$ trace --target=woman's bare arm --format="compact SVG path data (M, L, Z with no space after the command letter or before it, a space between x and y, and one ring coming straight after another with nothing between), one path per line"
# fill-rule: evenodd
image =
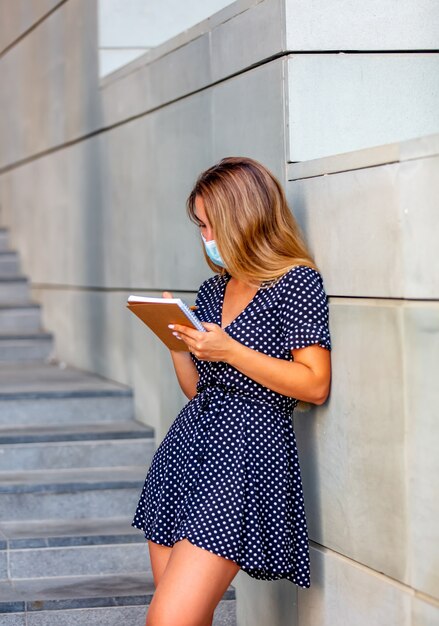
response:
M197 393L196 388L199 378L197 370L189 352L183 351L176 351L170 350L170 352L173 362L174 367L179 384L183 392L188 399L192 399ZM161 297L168 298L172 298L172 292L164 291Z
M324 403L329 395L331 372L330 352L325 348L316 344L291 351L295 360L291 362L269 356L245 346L241 343L235 342L228 353L227 362L240 371L257 382L279 393L319 405Z
M189 352L181 351L170 351L178 381L183 392L188 399L192 399L197 393L196 386L198 382L199 378L195 365L192 360Z
M229 336L219 325L211 323L202 323L209 332L205 333L180 325L173 325L174 330L186 344L195 357L201 360L218 361L223 361L234 367L250 378L276 392L307 402L318 404L323 404L329 395L331 372L330 351L320 345L315 344L291 351L294 357L293 362L271 356L248 347Z

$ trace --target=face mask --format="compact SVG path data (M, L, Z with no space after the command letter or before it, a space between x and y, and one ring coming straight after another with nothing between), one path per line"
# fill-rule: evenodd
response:
M207 254L212 261L216 264L221 266L221 267L225 268L225 265L219 252L215 240L208 241L201 235Z

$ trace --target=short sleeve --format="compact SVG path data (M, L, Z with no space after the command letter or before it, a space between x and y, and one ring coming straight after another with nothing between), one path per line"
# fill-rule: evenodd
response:
M289 270L283 279L284 287L282 291L280 310L280 320L285 349L290 350L317 344L331 351L331 342L329 328L329 313L328 300L321 275L318 271L308 266L300 265Z

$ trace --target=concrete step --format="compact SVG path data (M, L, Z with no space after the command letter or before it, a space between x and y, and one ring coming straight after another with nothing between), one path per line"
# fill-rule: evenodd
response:
M77 519L86 511L88 516L96 518L119 517L133 513L146 475L146 467L136 466L101 468L67 469L0 472L0 521L16 520Z
M18 428L0 427L0 471L29 470L40 469L101 467L139 465L149 466L155 446L153 429L134 420L122 422L71 425L67 424L48 426L26 426Z
M43 361L49 357L53 351L54 341L53 334L42 331L31 333L19 333L13 332L0 334L0 363L35 362Z
M41 307L38 303L22 304L6 304L0 305L0 333L34 333L43 330L41 326Z
M16 427L33 424L43 425L80 424L130 420L134 417L133 394L131 388L121 384L73 367L54 363L34 363L0 364L0 427L8 427L12 424Z
M0 305L12 303L30 303L30 292L28 278L20 275L14 275L16 276L0 277Z
M117 626L124 624L131 626L144 626L148 607L155 591L151 572L140 573L99 576L82 576L55 578L43 578L15 581L3 585L0 591L0 623L4 626ZM236 626L236 599L234 586L230 585L216 609L212 626Z
M97 545L101 543L139 543L145 541L142 531L131 526L132 516L97 518L83 518L63 520L48 519L44 520L0 521L0 549L19 550L52 547L50 548Z
M9 235L8 230L4 228L0 228L0 252L6 251L10 251L8 250L9 244Z
M20 273L20 266L19 257L16 251L0 251L0 277L9 277L17 275Z
M0 553L0 579L44 578L49 577L143 572L151 570L148 548L143 533L131 526L132 518L85 520L81 519L58 522L47 520L38 523L18 522L0 523L0 532L5 538Z

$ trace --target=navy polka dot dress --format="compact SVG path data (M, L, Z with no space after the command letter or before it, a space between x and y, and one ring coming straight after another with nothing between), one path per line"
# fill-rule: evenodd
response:
M309 546L300 468L292 417L298 400L278 393L256 382L225 362L202 361L190 354L199 374L197 393L182 409L154 454L131 525L144 531L145 538L169 547L184 537L201 548L236 562L251 577L264 580L287 579L304 589L310 586ZM331 351L327 298L320 272L304 265L297 265L268 287L260 287L250 304L224 329L231 337L255 350L280 359L293 360L290 350L317 343ZM226 285L231 276L227 273L212 276L201 284L196 301L199 320L221 325L222 307Z

